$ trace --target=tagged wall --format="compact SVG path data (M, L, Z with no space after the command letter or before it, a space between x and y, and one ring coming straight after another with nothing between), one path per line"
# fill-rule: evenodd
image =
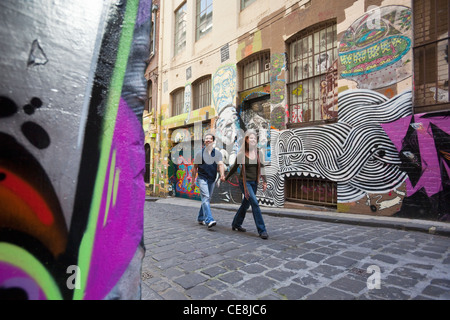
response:
M450 112L445 112L431 114L418 114L406 117L390 125L383 125L383 127L398 151L401 162L400 168L409 175L406 181L406 196L399 211L396 216L441 220L448 221L450 197L449 187L450 159L450 122Z
M409 7L395 5L380 7L369 11L353 22L341 38L339 48L339 58L343 69L340 75L343 79L349 79L357 82L359 89L373 89L385 87L406 79L412 75L412 54L411 50L412 13Z
M300 197L287 197L288 186L296 185L308 191L332 195L332 202L305 199L310 202L336 206L337 211L375 215L398 216L445 220L448 213L447 183L448 179L448 113L413 115L414 72L413 67L413 33L411 0L393 1L354 0L337 2L325 0L319 3L312 1L284 2L264 2L236 13L234 21L223 28L214 23L210 39L222 39L223 44L217 48L217 54L202 56L202 48L215 44L207 38L187 44L187 54L196 53L192 61L181 55L164 60L175 70L180 65L191 71L194 79L212 73L212 105L217 117L208 116L216 133L226 164L232 163L242 143L242 130L256 129L267 133L260 143L270 164L266 169L270 183L266 192L258 191L257 195L263 205L283 207L289 201L305 201ZM237 179L215 188L214 200L240 203L241 195L236 185ZM449 66L441 44L438 54L438 64L444 79ZM168 73L166 83L183 81L182 71ZM445 90L428 97L430 105L446 98ZM247 78L260 76L262 80L242 91ZM303 186L305 180L320 181L314 186ZM220 21L227 14L213 18ZM218 7L224 12L229 9Z
M412 92L408 90L394 96L399 84L409 80L412 74L411 57L411 9L404 6L388 6L372 9L359 18L344 32L339 45L340 78L354 81L357 88L380 89L385 95L372 90L350 89L347 85L339 88L342 92L338 97L338 124L277 131L272 130L272 158L278 160L269 167L269 187L265 193L258 192L262 204L281 206L285 203L285 179L290 177L317 178L337 182L338 211L408 217L417 217L434 220L448 220L448 132L448 112L432 115L412 115ZM325 99L336 87L336 78L324 86L322 95ZM328 100L333 101L332 94Z
M143 248L140 244L143 232L143 208L145 195L144 174L144 136L141 123L145 95L144 62L148 55L148 37L151 0L124 1L120 5L109 1L100 2L84 1L56 3L49 1L29 1L25 3L7 0L0 3L1 19L6 27L1 29L2 48L0 102L0 246L0 297L17 299L140 299L140 270Z
M338 182L338 203L345 204L354 202L372 193L386 193L394 189L400 188L407 175L399 169L400 160L395 146L381 127L381 123L389 123L411 114L412 110L411 106L412 96L410 90L392 99L388 100L385 96L370 90L348 90L339 95L339 123L326 125L272 132L273 157L278 161L273 161L268 172L268 189L260 198L263 203L279 206L284 204L284 181L286 177L294 176L319 178Z
M383 7L373 7L353 22L342 34L339 44L339 57L321 85L321 107L324 118L338 116L338 123L294 129L274 130L279 128L271 124L271 166L267 168L269 185L267 192L257 191L261 204L280 206L285 204L285 180L290 177L309 178L318 178L337 183L338 211L384 215L391 215L438 220L445 220L449 210L444 208L448 202L448 166L446 154L448 146L448 114L412 116L412 91L403 89L403 93L395 94L399 87L408 87L412 73L412 31L411 8L404 6L391 5ZM271 79L270 88L241 93L241 102L249 97L270 92L272 112L280 101L276 84L283 80L276 79L280 63L273 63L284 59L281 55L272 52ZM252 121L249 106L239 113L246 128ZM302 122L302 114L296 114L294 109L290 119ZM301 87L290 94L299 95L305 94ZM341 92L338 97L338 75L344 85L339 88ZM271 123L276 121L272 113ZM375 91L362 89L380 89ZM348 85L352 81L356 85Z

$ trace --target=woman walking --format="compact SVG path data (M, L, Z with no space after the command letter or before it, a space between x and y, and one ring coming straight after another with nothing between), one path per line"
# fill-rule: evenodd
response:
M257 147L257 136L255 132L251 131L246 134L244 141L244 145L238 154L236 161L230 171L225 178L226 181L238 168L240 165L241 169L239 179L239 185L241 190L244 195L241 205L234 217L232 224L232 229L243 232L247 231L242 226L247 210L251 206L255 223L260 237L263 239L268 239L268 235L258 202L256 195L258 185L261 177L263 181L262 186L264 191L266 190L267 186L264 168L263 156L261 151Z

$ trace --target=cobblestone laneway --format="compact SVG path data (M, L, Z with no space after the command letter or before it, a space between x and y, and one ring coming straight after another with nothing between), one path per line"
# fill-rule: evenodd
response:
M247 216L243 226L248 229L246 233L232 231L230 226L234 213L226 210L213 209L213 215L219 224L211 229L199 225L196 221L199 202L186 200L182 205L169 204L165 201L145 202L145 237L146 253L142 268L142 300L162 299L166 300L193 299L198 300L277 299L450 299L450 238L426 233L288 218L264 215L270 239L264 240L258 237L251 212ZM380 289L367 287L376 284L377 275L366 272L369 266L380 271Z

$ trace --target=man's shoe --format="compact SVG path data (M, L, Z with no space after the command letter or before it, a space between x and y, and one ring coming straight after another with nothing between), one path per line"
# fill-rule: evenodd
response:
M246 232L246 229L242 227L238 226L240 227L232 227L232 230L235 231Z
M267 232L262 232L260 235L261 238L264 239L268 239L269 236L268 236Z
M214 221L209 222L207 226L209 227L207 228L210 228L216 225L216 221L212 220Z
M198 221L199 225L205 225L205 222L203 221Z

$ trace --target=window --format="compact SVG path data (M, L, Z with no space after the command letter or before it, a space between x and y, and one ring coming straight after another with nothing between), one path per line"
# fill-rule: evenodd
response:
M286 178L286 188L285 190L286 200L290 202L306 203L318 205L322 205L337 206L337 183L331 181L313 178Z
M211 105L211 76L206 76L194 82L192 86L193 86L193 98L194 102L193 106L193 110L199 109Z
M186 26L187 22L186 3L184 3L180 8L176 10L175 15L175 37L174 52L176 56L179 53L185 48L186 44Z
M213 0L197 0L197 4L196 11L197 9L196 17L197 15L196 22L196 40L198 40L210 31L212 30L212 24L213 4Z
M156 4L153 4L152 7L151 29L150 32L150 54L151 56L155 54L156 52L155 53L156 47L155 49L156 43L156 28L157 22L156 24L157 16L157 12L159 8L160 7Z
M172 99L172 116L174 116L182 114L184 109L184 86L183 88L177 89L173 91L171 95Z
M153 55L155 54L155 33L156 35L155 24L153 20L151 22L150 40L149 49L150 47L150 54Z
M145 172L144 179L145 183L150 183L151 172L151 168L150 164L151 160L151 148L149 144L145 144Z
M148 81L147 86L147 90L148 94L147 95L148 97L146 109L149 112L153 111L152 110L152 81Z
M288 45L289 49L288 57L289 61L289 80L288 84L289 100L289 123L310 123L316 121L320 121L332 118L326 112L334 106L323 103L329 93L327 92L327 88L338 89L333 85L326 85L333 80L333 75L336 71L336 64L332 63L337 59L337 35L335 22L329 22L306 30L300 33L291 40Z
M241 0L241 10L243 10L251 4L257 0Z
M242 90L246 90L252 88L257 87L270 82L269 71L270 73L270 52L266 52L262 53L258 53L248 58L241 63L240 64L242 72Z
M414 101L415 113L421 112L442 110L450 108L450 96L448 83L450 71L448 60L448 49L450 29L449 24L449 12L450 6L448 0L432 0L430 1L414 1L413 5L414 17L414 78L415 86Z

